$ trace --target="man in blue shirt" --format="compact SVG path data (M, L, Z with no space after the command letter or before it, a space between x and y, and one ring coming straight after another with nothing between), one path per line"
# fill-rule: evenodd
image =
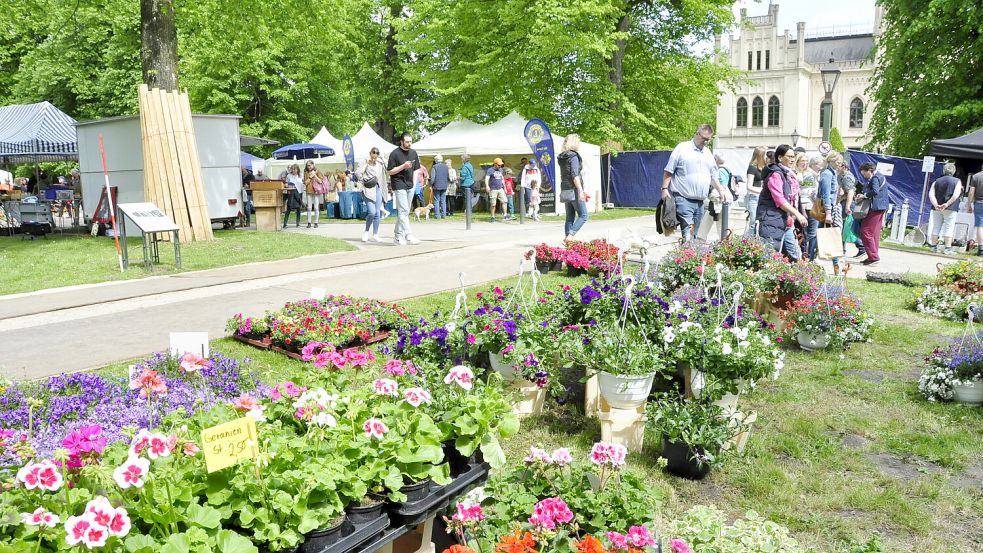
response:
M704 212L704 203L709 195L711 186L717 190L724 204L730 203L731 198L729 192L723 188L719 180L716 162L707 145L713 136L713 127L707 123L699 127L693 139L678 144L674 149L665 168L662 189L662 200L672 199L675 203L677 219L679 222L684 242L688 242L697 235Z

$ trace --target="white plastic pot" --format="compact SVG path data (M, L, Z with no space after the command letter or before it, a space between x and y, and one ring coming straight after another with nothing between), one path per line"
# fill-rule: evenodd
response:
M597 375L600 394L611 407L622 409L634 409L646 403L654 382L655 373L637 376L616 375L601 371Z
M829 336L815 332L801 331L797 334L797 341L802 349L808 351L813 351L825 349L829 344Z
M505 381L511 381L515 379L515 371L513 366L505 362L502 355L493 353L489 353L491 368L500 374Z
M953 398L956 402L961 403L975 405L983 404L983 380L976 379L969 384L961 384L953 386Z

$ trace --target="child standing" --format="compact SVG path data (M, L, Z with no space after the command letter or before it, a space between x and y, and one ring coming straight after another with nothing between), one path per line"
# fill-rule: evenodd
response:
M536 221L540 221L539 211L541 200L539 182L533 179L530 183L530 192L529 205L532 218Z
M503 220L511 220L515 218L514 193L514 183L511 169L507 168L504 171L504 188L507 200L507 212Z

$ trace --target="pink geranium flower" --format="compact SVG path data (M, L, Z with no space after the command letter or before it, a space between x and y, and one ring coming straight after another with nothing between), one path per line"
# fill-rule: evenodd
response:
M529 519L529 523L542 529L549 530L554 530L558 524L565 524L573 520L573 514L566 503L560 497L551 497L538 502L534 507L534 513Z
M363 429L366 434L373 438L382 439L388 431L388 427L378 418L369 418L363 425Z
M113 476L114 480L123 490L131 487L140 488L144 485L144 478L149 472L150 464L149 460L139 457L131 457L113 471Z
M189 456L194 456L200 452L200 448L193 442L188 441L183 446L183 451L184 455Z
M57 515L47 511L43 507L39 507L32 513L21 513L22 522L26 525L42 526L47 527L53 527L59 523L60 519Z
M180 370L186 373L195 373L208 366L208 360L199 355L194 353L188 352L181 357L180 365L179 366Z
M373 387L376 394L394 397L398 397L398 384L395 380L382 378L383 379L376 379L373 383Z
M17 480L24 484L27 489L39 489L52 492L57 491L63 486L64 480L60 471L54 463L48 460L44 460L37 463L29 463L20 469L17 474Z
M233 406L238 410L244 412L252 411L261 407L257 399L253 396L244 392L233 402Z
M607 465L613 467L619 467L624 465L627 452L625 446L618 444L602 442L594 443L590 456L591 461L595 464L600 465Z
M692 549L681 539L676 538L671 540L670 544L673 552L678 553L692 553Z
M404 391L404 397L407 402L408 403L415 408L420 406L422 404L429 404L433 401L430 395L425 389L418 387L410 388Z
M64 525L66 533L66 541L68 545L73 546L83 542L86 538L88 531L96 526L93 521L92 515L87 512L80 516L72 516L67 519Z
M167 387L164 380L157 372L146 367L137 378L133 379L130 383L130 389L135 390L139 390L139 396L143 399L164 396L167 392Z
M455 383L465 390L471 390L473 386L474 374L470 369L462 365L459 365L452 368L445 377L444 383L449 385L450 384Z
M481 506L478 504L473 504L457 503L457 512L452 516L452 520L465 523L474 523L482 521L486 518Z
M551 456L552 463L559 466L564 466L569 464L573 462L573 458L568 448L559 448L554 450Z
M172 449L172 443L168 437L158 433L154 433L150 435L146 449L148 457L153 460L162 457L170 456Z
M656 540L651 534L645 526L637 525L629 528L627 536L630 543L637 548L642 548L656 545Z
M629 550L628 536L617 532L606 532L606 537L611 543L614 549L621 550Z

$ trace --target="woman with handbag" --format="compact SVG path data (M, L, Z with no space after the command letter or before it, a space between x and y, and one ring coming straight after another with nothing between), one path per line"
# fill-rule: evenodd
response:
M295 163L290 166L285 179L285 187L284 191L285 197L285 208L282 228L286 228L289 217L292 211L296 213L295 224L299 228L301 207L303 206L301 191L304 185L303 178L300 173L299 165Z
M305 165L304 180L304 202L307 212L307 228L311 228L312 213L314 220L313 227L318 228L321 206L324 201L324 194L327 188L324 182L324 176L315 166L313 160L308 160Z
M853 213L855 218L860 220L861 239L868 257L860 263L866 266L875 265L879 260L879 244L884 215L889 206L889 201L887 183L885 177L876 171L876 165L871 162L866 162L859 167L861 174L865 180L863 193L856 197L858 202Z
M560 201L564 203L566 215L565 226L565 241L572 241L576 235L588 219L587 198L583 185L581 174L583 166L582 159L578 152L581 141L578 134L569 134L563 142L563 150L558 157L560 172Z
M362 237L362 242L368 242L371 228L371 237L373 241L380 242L379 227L385 202L390 201L390 197L386 164L380 157L379 149L373 147L361 168L355 173L362 187L362 194L366 206L365 227Z

